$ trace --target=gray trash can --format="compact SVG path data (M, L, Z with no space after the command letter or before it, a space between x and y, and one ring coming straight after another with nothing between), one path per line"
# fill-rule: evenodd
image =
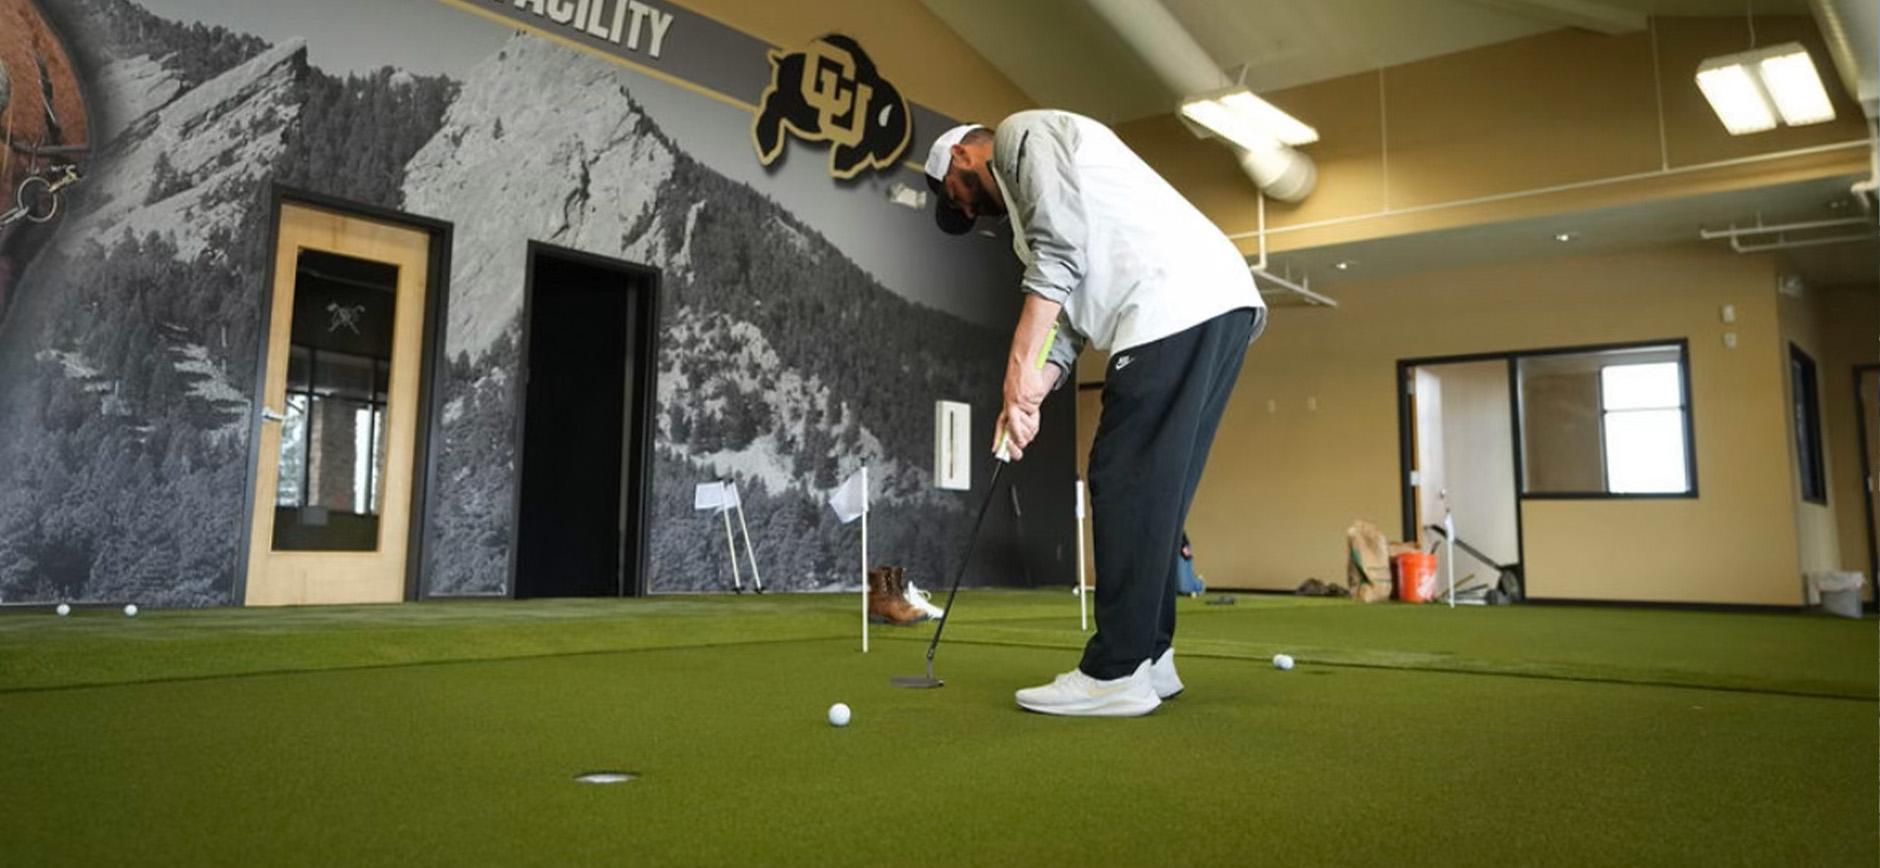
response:
M1864 575L1859 572L1820 571L1806 574L1807 603L1812 606L1817 605L1825 611L1838 616L1857 619L1862 617L1861 589L1865 583Z

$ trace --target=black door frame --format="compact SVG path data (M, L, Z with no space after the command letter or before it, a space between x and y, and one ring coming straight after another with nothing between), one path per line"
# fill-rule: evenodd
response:
M263 300L259 306L260 328L254 396L258 405L266 393L266 371L274 300L275 264L280 237L280 217L285 204L302 205L420 231L428 236L427 286L422 329L414 452L410 516L407 537L404 601L414 601L425 597L423 578L431 571L433 553L427 529L433 514L437 451L431 447L437 436L436 380L445 363L442 329L447 314L453 223L276 183L270 183L266 263L262 271ZM236 602L245 599L255 500L255 478L259 460L258 442L263 421L258 407L252 414L243 502L244 512L237 569L232 594Z
M1862 376L1868 372L1880 372L1880 364L1863 364L1853 366L1853 384L1856 412L1859 464L1861 471L1861 488L1865 521L1863 529L1868 559L1868 579L1880 583L1880 539L1876 539L1876 493L1872 486L1875 471L1868 453L1869 426L1867 397L1862 388ZM1880 585L1876 585L1874 596L1867 604L1869 611L1880 611ZM1880 411L1880 395L1876 395L1875 409Z
M623 552L617 552L616 597L647 596L650 528L648 509L651 502L654 427L657 423L657 382L663 274L656 268L531 239L527 246L519 355L521 383L515 394L515 425L511 436L516 468L509 539L507 597L517 599L524 459L531 340L533 336L536 262L544 256L619 274L631 283L629 291L642 297L628 301L638 312L637 328L628 334L635 357L631 385L640 398L637 406L624 407L626 433L640 442L626 444L621 476L621 503L627 525L620 534L620 547L634 546L632 564Z
M1411 400L1405 385L1408 372L1418 367L1501 360L1507 364L1515 490L1517 549L1525 588L1528 573L1525 558L1524 504L1529 500L1626 499L1697 499L1698 493L1694 398L1692 394L1689 338L1541 348L1401 359L1396 362L1394 384L1398 405L1400 470L1399 475L1404 539L1416 539L1416 515L1415 492L1409 482L1409 472L1415 461L1412 443L1415 420L1411 415ZM1661 346L1678 348L1681 363L1681 386L1684 403L1684 431L1689 492L1677 494L1534 493L1526 492L1524 442L1518 365L1522 359ZM1528 602L1544 602L1528 596Z
M1415 441L1416 421L1413 408L1411 372L1421 367L1500 361L1506 365L1509 388L1515 519L1517 551L1516 563L1525 566L1522 447L1520 432L1520 411L1518 383L1516 373L1517 354L1512 352L1487 353L1406 359L1400 359L1396 366L1396 394L1398 405L1400 468L1399 479L1402 510L1403 539L1410 542L1421 538L1417 524L1417 491L1410 481L1410 472L1417 462Z

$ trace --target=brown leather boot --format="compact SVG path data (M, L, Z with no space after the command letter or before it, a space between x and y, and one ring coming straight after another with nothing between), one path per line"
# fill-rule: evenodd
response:
M900 567L878 567L869 572L869 621L876 623L891 623L897 625L906 625L925 619L925 615L906 601L904 594L904 586Z

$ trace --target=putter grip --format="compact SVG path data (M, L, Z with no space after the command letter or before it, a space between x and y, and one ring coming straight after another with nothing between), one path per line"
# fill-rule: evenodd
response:
M1050 350L1053 346L1059 331L1059 323L1053 322L1045 339L1038 352L1033 366L1035 370L1042 370L1047 363ZM1009 463L1011 459L1008 447L1009 431L1001 429L998 442L994 452L994 457L999 461Z

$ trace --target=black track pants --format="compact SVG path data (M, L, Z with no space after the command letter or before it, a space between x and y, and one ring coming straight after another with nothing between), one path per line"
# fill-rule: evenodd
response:
M1175 335L1113 355L1106 375L1100 420L1089 460L1089 485L1093 511L1097 631L1088 642L1079 668L1090 677L1106 680L1130 675L1143 660L1156 658L1172 643L1177 593L1176 559L1181 533L1217 427L1257 325L1264 325L1265 310L1248 308L1228 312Z

